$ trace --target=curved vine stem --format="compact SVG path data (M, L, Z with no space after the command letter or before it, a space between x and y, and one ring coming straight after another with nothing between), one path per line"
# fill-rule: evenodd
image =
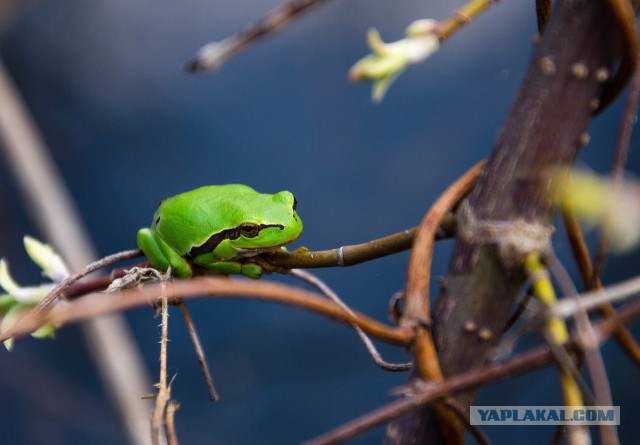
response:
M391 327L355 311L348 311L339 305L317 294L291 286L265 281L254 281L214 277L198 277L188 280L174 280L172 286L166 288L168 298L180 297L184 299L205 298L235 298L254 299L287 304L317 313L340 322L357 325L365 332L372 336L390 343L407 345L413 340L414 330L410 327ZM162 291L161 285L155 284L136 289L132 289L112 294L97 294L60 305L56 305L45 311L28 313L10 329L0 334L0 342L12 337L18 337L32 332L44 323L50 322L57 326L80 321L106 314L157 303Z

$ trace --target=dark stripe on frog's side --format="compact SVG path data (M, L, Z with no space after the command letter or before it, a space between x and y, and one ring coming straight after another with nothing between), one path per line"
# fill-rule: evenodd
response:
M227 239L233 240L237 239L242 235L239 227L231 229L228 229L212 235L209 239L199 246L195 246L185 255L190 258L194 258L200 255L212 252L221 242ZM276 227L283 231L285 226L278 224L261 224L259 227L259 232L266 228L272 227Z

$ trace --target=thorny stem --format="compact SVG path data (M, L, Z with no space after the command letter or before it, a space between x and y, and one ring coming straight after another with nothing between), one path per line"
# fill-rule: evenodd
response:
M177 401L172 399L168 401L166 412L166 431L167 441L168 445L179 445L179 442L177 436L174 419L176 411L180 408L180 403Z
M151 433L152 445L160 445L161 437L165 416L165 410L167 403L170 398L170 391L167 385L167 372L166 368L167 356L168 330L168 297L163 291L161 294L161 325L160 358L160 371L158 389L153 415L151 421ZM161 290L165 287L161 285Z

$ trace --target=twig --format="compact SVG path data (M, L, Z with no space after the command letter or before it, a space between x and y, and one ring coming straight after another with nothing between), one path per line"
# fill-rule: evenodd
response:
M506 323L504 328L503 333L509 330L520 318L524 312L527 308L530 301L533 296L533 290L531 286L529 286L526 291L524 296L509 319Z
M480 161L457 180L436 200L422 220L418 228L409 262L408 271L405 287L405 308L401 320L401 325L408 326L416 326L416 335L412 348L416 369L420 378L429 382L441 382L443 378L433 338L427 328L430 324L430 306L429 290L434 239L439 224L443 217L457 205L469 192L473 188L485 165L486 161ZM436 405L434 409L444 436L449 443L462 443L463 432L460 424L455 415L448 409L442 405Z
M199 49L196 56L186 63L185 69L191 73L212 72L217 70L233 56L251 44L268 35L274 33L313 7L325 2L327 0L293 0L265 14L259 21L247 25L238 33L219 42L210 42Z
M138 249L134 249L116 253L105 257L90 263L80 269L68 277L51 291L34 309L37 312L39 312L51 303L55 298L61 294L72 285L82 278L100 269L124 260L142 256L142 252Z
M413 340L414 330L410 327L391 327L357 312L349 313L338 305L317 294L294 287L266 281L254 281L213 277L198 277L185 281L175 280L168 297L193 298L231 298L254 299L288 304L317 313L348 324L356 324L368 334L390 343L407 345ZM16 337L32 332L47 321L57 326L72 322L93 318L104 314L117 312L135 307L147 306L157 301L163 290L159 284L152 284L139 289L133 289L111 294L97 294L60 305L56 305L48 310L19 321L10 332L5 332L0 335L0 341L6 340L7 336Z
M551 0L536 0L535 5L536 3L536 10L537 22L539 33L542 33L549 18L551 11Z
M580 294L580 300L564 299L556 304L551 310L552 316L566 318L573 317L577 311L584 310L590 311L606 303L613 303L627 299L636 296L640 293L640 277L636 277L616 284L607 286L601 289L587 292Z
M179 445L179 443L176 432L174 419L175 413L180 407L180 403L176 400L171 399L167 404L165 426L166 424L166 433L168 445Z
M205 353L200 342L198 334L186 304L182 299L179 305L180 305L181 311L195 351L203 374L211 401L215 401L219 400L219 396L215 388L211 374L206 359Z
M372 341L361 328L356 325L351 324L372 359L377 366L388 371L399 372L407 371L412 368L413 363L390 363L385 361L381 356ZM328 298L352 314L354 313L327 284L314 275L299 269L291 269L289 274L308 283Z
M550 348L554 358L554 360L562 372L571 377L579 388L585 405L599 405L596 398L582 376L576 362L562 345L557 343L554 336L548 328L544 327L541 331L541 334L545 342Z
M558 302L547 268L542 262L539 252L531 252L525 257L523 265L536 295L539 301L550 309ZM584 406L583 389L587 390L585 385L579 385L582 381L575 369L572 360L566 360L564 355L557 349L554 354L560 365L560 379L565 406ZM545 338L550 345L554 344L559 348L570 339L568 329L563 319L551 316L546 320L545 331ZM570 425L568 429L568 443L572 445L583 444L582 439L588 436L588 428L582 425ZM574 378L574 375L580 378Z
M161 438L165 416L165 410L167 403L170 398L170 392L167 385L167 372L166 368L167 356L168 330L168 296L164 293L161 294L161 324L160 357L160 366L159 381L157 385L158 391L151 421L151 435L152 445L160 445Z
M629 0L607 0L606 3L610 11L614 16L617 21L617 25L614 31L619 34L621 59L617 70L611 81L609 81L602 95L600 106L596 112L599 113L615 100L624 88L636 69L639 52L639 45L636 26L636 16Z
M490 441L479 426L471 424L471 421L468 412L464 410L456 400L450 397L445 397L442 403L453 412L460 420L465 426L480 445L490 445Z
M410 323L421 322L429 323L429 295L428 291L431 273L431 264L433 252L433 242L441 220L472 188L480 175L487 161L483 160L476 164L450 186L436 201L429 210L418 227L415 236L414 245L409 262L405 291L405 308L402 321Z
M618 193L623 184L624 172L634 125L637 119L636 112L640 95L640 70L636 65L629 92L624 109L618 132L611 172L612 181L614 194ZM601 235L593 262L594 263L591 279L591 288L597 287L597 282L601 280L603 274L610 245L612 232L611 222L605 225ZM616 217L624 217L622 214Z
M455 11L453 15L448 19L443 21L439 29L439 40L443 41L447 39L461 27L469 23L470 22L490 6L496 2L496 0L471 0L463 6Z
M587 314L586 310L582 309L576 313L575 317L579 343L582 347L585 355L587 367L595 393L595 405L608 406L613 405L609 382L604 363L600 351L596 334ZM578 293L569 275L554 253L551 251L546 254L546 261L552 273L565 296L574 300L579 304ZM616 426L612 425L599 425L601 443L609 445L614 445L619 443Z
M301 268L305 269L342 266L343 267L359 264L410 249L413 244L417 226L391 235L360 244L344 246L334 249L321 251L263 254L263 258L272 265L284 268ZM441 222L436 233L437 240L453 237L455 233L455 218L446 216Z
M0 147L3 151L13 172L35 223L48 241L53 244L73 270L88 263L96 256L88 234L42 138L33 120L4 69L0 63ZM112 396L131 443L149 444L147 409L147 404L137 396L137 391L147 386L149 380L139 353L133 343L127 326L121 317L110 317L90 321L82 327L92 356L109 395Z
M563 220L567 233L572 251L582 278L584 287L587 290L591 289L592 284L593 270L590 256L584 238L582 231L579 225L573 208L570 202L567 201L562 204L562 212ZM635 363L640 365L640 347L628 329L621 327L614 332L614 337L620 346ZM598 308L605 317L610 317L615 315L615 310L610 303L604 303ZM596 289L602 289L602 283L598 278L594 284Z

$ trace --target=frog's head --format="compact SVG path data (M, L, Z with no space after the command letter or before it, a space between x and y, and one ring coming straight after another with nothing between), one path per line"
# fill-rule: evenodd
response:
M275 194L260 194L253 197L250 204L244 210L243 220L237 227L237 238L231 241L234 248L241 250L264 251L280 247L295 241L301 234L303 226L302 222L296 211L297 202L293 194L287 191L282 191Z

